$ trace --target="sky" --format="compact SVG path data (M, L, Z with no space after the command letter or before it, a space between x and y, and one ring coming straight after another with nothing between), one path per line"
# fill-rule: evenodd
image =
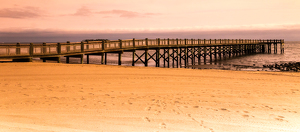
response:
M298 0L48 0L44 1L40 0L1 0L0 11L0 42L35 41L70 41L79 41L84 38L89 39L96 39L100 38L117 39L152 37L156 38L163 37L173 37L180 38L184 37L209 38L220 38L237 39L241 38L254 39L263 39L267 38L274 39L300 40L300 1Z

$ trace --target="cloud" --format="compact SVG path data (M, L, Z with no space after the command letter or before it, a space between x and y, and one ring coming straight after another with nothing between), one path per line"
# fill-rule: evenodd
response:
M144 17L157 15L161 15L158 13L141 13L132 11L122 10L111 10L109 11L105 11L95 12L98 14L108 14L119 15L119 17L129 18Z
M18 19L33 18L41 17L41 14L38 13L42 12L38 7L34 7L28 6L30 7L18 8L8 8L0 9L0 19L1 17L4 18L14 18Z
M93 13L90 9L85 6L83 6L77 10L74 14L72 14L70 15L77 16L89 16L93 14Z
M161 15L160 13L141 13L133 11L123 10L114 10L98 11L95 12L93 11L89 8L85 6L80 7L82 8L77 9L75 13L63 15L61 16L85 16L100 15L105 15L101 18L111 18L115 16L113 15L116 15L122 18L130 18L147 17Z

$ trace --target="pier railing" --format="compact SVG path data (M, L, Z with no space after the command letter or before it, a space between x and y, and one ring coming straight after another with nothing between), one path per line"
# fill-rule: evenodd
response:
M19 44L21 43L13 44L0 44L0 58L25 57L43 56L64 55L89 52L98 52L103 51L103 52L111 50L118 51L143 48L147 47L151 48L152 47L164 47L201 46L224 45L230 45L241 44L245 45L250 44L263 44L280 43L284 43L284 40L261 40L239 39L158 39L151 39L145 38L147 39L141 39L119 40L113 40L89 41L77 42L55 43L48 43L32 44L34 43L26 44Z

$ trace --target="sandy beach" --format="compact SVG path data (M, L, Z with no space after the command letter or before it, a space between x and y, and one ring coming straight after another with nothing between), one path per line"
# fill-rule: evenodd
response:
M63 132L116 132L120 131L131 132L186 132L280 132L300 132L300 73L288 72L238 71L214 70L203 70L168 68L140 67L111 66L88 64L65 64L32 62L34 63L0 63L0 132Z

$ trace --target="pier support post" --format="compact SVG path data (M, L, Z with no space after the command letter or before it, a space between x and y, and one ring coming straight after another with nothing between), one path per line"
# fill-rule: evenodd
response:
M222 49L223 58L225 61L226 57L226 46L222 46L223 51ZM226 41L225 40L225 42L226 42Z
M168 68L170 68L170 49L169 48L167 49L167 56L168 56L167 63L168 63L167 66ZM169 40L169 39L168 39ZM169 41L168 42L169 42Z
M69 57L67 55L66 59L66 63L69 63ZM44 62L44 59L43 60Z
M211 65L212 63L212 47L210 45L209 50L210 62Z
M182 58L182 48L179 48L179 64L181 69L182 60L183 56Z
M282 55L284 52L284 43L280 43L280 49Z
M84 56L85 55L81 54L81 64L85 63L84 62Z
M132 53L132 66L135 66L135 58L136 50L133 50Z
M89 55L87 55L87 64L89 64Z
M229 52L228 50L229 54L228 53L229 56L227 57L231 58L232 51L232 47L233 46L229 45ZM233 41L233 40L232 39L232 41Z
M156 67L160 67L160 49L158 49L160 48L156 49Z
M107 63L107 54L109 53L103 53L105 54L104 61L105 66Z
M271 54L271 45L272 44L268 43L268 53Z
M122 61L122 52L119 52L118 55L118 65L121 65L122 63L121 59Z
M177 49L177 68L179 68L179 66L180 54L179 55L180 52L178 47Z
M102 53L101 58L101 64L104 64L104 53Z
M273 44L274 46L274 54L277 54L277 42Z
M198 65L201 65L201 47L198 47Z
M214 46L214 57L215 61L214 59L215 63L217 60L217 48L218 47Z
M207 52L207 47L205 45L204 50L204 64L206 64L206 60Z
M175 51L173 47L172 50L172 54L171 52L172 62L172 66L174 69L175 65Z
M59 57L61 56L57 57L57 63L61 63L61 58Z
M221 46L218 46L218 48L219 60L223 59L222 58L221 55L222 51Z
M148 49L146 49L145 52L145 65L147 68L148 64Z
M184 54L185 58L184 56L185 60L185 64L184 62L185 66L185 68L188 64L188 59L187 52L187 48L184 48Z
M192 58L191 56L192 60L192 65L195 65L195 52L194 54L195 50L195 47L191 48L191 54Z
M188 66L189 62L189 57L190 59L189 50L190 52L189 48L186 48L186 62Z

